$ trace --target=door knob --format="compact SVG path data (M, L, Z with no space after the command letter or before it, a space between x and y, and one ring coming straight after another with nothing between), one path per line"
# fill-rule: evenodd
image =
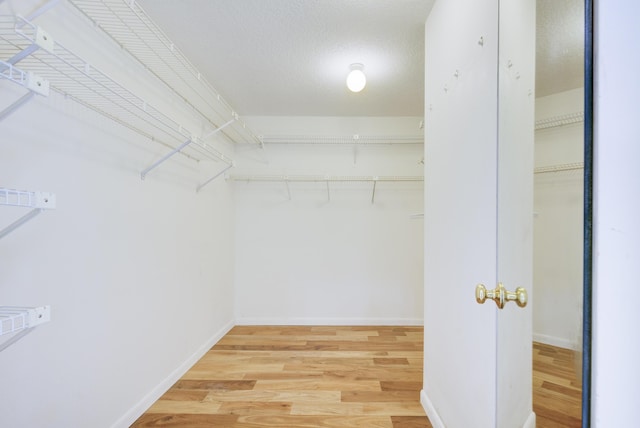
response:
M516 288L515 292L510 292L506 290L502 283L498 283L498 286L493 290L487 290L485 286L482 284L477 285L476 290L476 301L482 305L488 298L494 300L500 309L504 308L505 303L509 301L515 301L519 307L525 307L528 300L528 295L526 289L522 287Z

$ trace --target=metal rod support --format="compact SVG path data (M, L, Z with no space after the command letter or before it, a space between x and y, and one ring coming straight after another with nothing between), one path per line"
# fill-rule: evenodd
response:
M235 165L231 164L226 167L221 171L203 183L197 186L196 191L197 192L198 192L205 186L209 183L217 178Z
M203 140L217 133L225 128L234 122L235 122L236 119L235 118L230 120L224 124L207 134L203 137Z
M39 208L35 208L11 224L0 231L0 239L7 235L19 227L39 214L43 210Z
M285 182L287 190L288 195L288 199L290 200L292 199L291 194L289 183L289 182L287 179Z
M0 121L4 120L8 116L18 109L33 98L34 94L31 90L28 93L24 95L9 106L4 109L0 114Z
M192 140L190 139L181 144L181 145L170 152L154 163L141 172L141 179L144 180L147 174L152 170L161 164L175 154L179 152L188 145L192 143Z
M0 353L14 343L33 331L34 327L31 328L27 328L20 331L12 337L6 341L1 344L0 345Z
M372 205L374 203L375 195L377 180L374 179L373 181L372 196L371 201Z

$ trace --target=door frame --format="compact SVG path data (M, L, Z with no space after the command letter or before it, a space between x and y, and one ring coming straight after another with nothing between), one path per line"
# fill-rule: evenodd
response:
M592 343L592 288L593 238L592 234L593 228L593 94L594 56L593 41L594 21L593 0L585 0L584 76L584 172L583 233L584 237L583 248L583 333L582 356L582 428L590 428L591 404L591 365Z

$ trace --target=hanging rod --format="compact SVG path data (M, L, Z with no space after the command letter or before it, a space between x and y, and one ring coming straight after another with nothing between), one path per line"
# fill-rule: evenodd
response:
M554 165L548 166L538 167L534 169L534 174L557 172L565 171L580 170L584 168L584 164L581 162L576 163L571 163Z
M213 87L147 14L135 0L70 0L71 4L110 37L123 49L133 56L172 91L177 94L204 119L210 122L211 128L215 129L230 116L235 116L237 121L235 126L226 130L222 134L233 143L248 142L263 145L260 140L237 114L231 106Z
M21 17L7 16L0 16L0 57L13 59L19 57L20 66L31 71L49 82L51 89L56 91L153 140L168 147L174 148L185 141L192 140L192 144L180 153L194 160L219 160L230 162L222 153L193 135L179 123L155 108L144 100L125 88L47 35L47 47L36 49L31 48L45 33L37 26ZM26 50L30 55L22 55Z
M363 135L355 134L353 135L319 136L320 135L266 135L261 137L262 142L266 144L336 144L351 145L355 144L359 145L374 144L424 144L424 137L420 135L407 136L403 135Z
M423 176L331 176L327 175L323 176L319 175L231 175L227 178L232 181L263 182L423 182Z
M580 123L584 121L584 112L583 111L562 115L554 116L536 121L535 124L535 130L545 129L550 128L562 126L576 123Z
M30 192L4 188L0 188L0 205L19 207L32 208L30 211L0 231L0 239L7 235L46 209L54 209L56 200L55 195L51 193L41 192Z

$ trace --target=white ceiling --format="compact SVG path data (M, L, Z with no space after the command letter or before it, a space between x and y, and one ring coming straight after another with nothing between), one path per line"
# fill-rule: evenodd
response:
M424 108L424 23L435 0L137 0L139 4L236 110L242 115L373 116L422 116ZM582 0L538 0L539 37L537 96L582 86ZM364 63L368 81L366 89L356 94L349 92L344 84L350 63Z

